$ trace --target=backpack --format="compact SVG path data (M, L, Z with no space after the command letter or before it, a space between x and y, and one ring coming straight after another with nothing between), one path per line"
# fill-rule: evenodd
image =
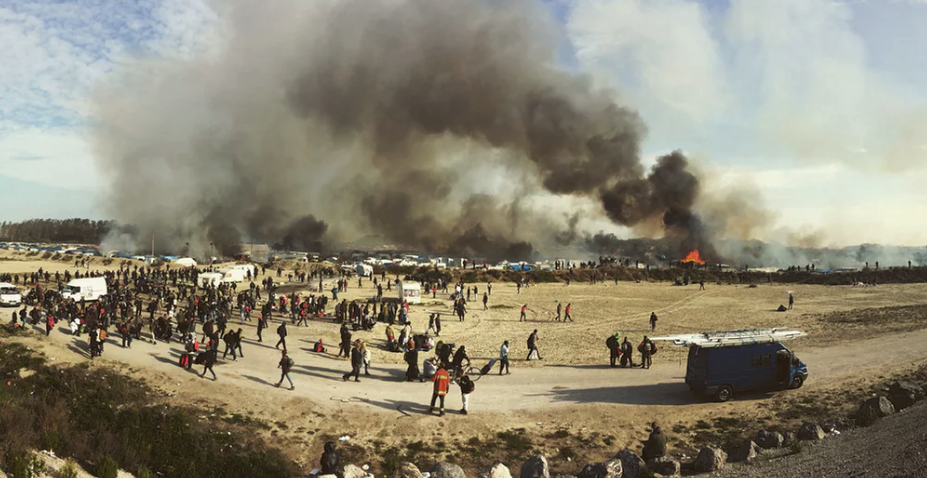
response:
M287 360L287 367L292 368L295 364L294 360L292 358L288 357Z
M100 341L104 341L105 340L107 335L106 331L101 329L100 333L99 334L99 339Z
M617 339L613 336L608 337L608 338L605 343L607 347L611 350L612 349L618 348L618 344Z

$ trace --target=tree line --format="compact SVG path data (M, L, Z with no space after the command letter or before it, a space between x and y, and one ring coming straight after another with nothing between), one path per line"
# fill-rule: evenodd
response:
M0 242L56 243L100 244L105 236L117 225L114 221L108 221L74 218L70 219L32 219L20 222L0 222Z

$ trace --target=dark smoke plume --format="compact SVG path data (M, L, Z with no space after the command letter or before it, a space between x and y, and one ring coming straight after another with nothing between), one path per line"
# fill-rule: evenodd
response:
M637 113L616 103L612 92L595 87L589 78L562 70L555 64L559 39L540 3L524 1L494 2L471 0L369 2L365 0L332 2L297 2L268 5L237 4L228 11L231 35L220 53L191 62L137 64L120 85L107 85L98 97L97 153L105 170L113 173L111 207L119 220L137 225L143 234L155 231L169 238L165 248L187 241L202 246L204 240L231 250L244 238L300 248L315 248L320 242L372 233L431 252L499 260L532 259L537 245L565 243L577 238L577 215L568 220L566 231L545 213L521 204L523 197L559 195L594 199L614 223L629 226L662 217L666 233L683 237L693 246L707 247L706 233L692 207L700 189L680 151L660 158L648 175L638 158L645 127ZM500 177L518 185L484 188Z

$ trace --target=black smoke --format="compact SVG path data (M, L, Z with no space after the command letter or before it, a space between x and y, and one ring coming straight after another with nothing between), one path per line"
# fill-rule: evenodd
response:
M118 219L138 225L142 233L158 230L172 243L214 244L231 253L243 239L268 241L287 248L318 249L322 242L377 233L392 242L421 248L426 252L469 255L493 260L528 260L537 256L536 247L578 240L576 214L565 221L524 199L548 195L593 199L614 223L628 227L662 218L666 233L683 237L703 248L708 234L692 210L700 185L681 151L662 157L648 174L640 162L640 144L647 127L636 112L617 103L614 92L595 86L589 77L562 69L557 63L558 31L538 1L488 2L473 0L371 2L364 0L334 2L275 2L272 9L239 2L226 14L230 35L220 54L179 63L158 63L128 74L125 89L104 89L97 102L97 143L101 165L112 174L110 207Z

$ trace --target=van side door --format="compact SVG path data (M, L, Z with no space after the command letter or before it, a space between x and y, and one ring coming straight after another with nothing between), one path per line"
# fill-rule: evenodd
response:
M773 387L776 382L776 370L775 363L772 351L767 349L756 350L750 357L750 370L749 377L746 381L749 386L748 390L753 390Z

